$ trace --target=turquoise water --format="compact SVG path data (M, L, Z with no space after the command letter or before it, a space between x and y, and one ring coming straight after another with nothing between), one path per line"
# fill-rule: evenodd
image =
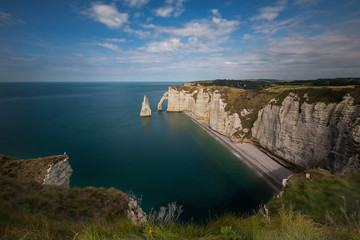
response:
M0 153L20 158L32 158L67 153L74 172L71 178L71 187L78 186L115 187L127 192L131 191L143 197L142 206L145 211L165 205L176 200L184 208L183 219L196 219L205 220L209 217L227 212L248 213L271 197L272 193L271 189L229 151L197 125L180 113L156 112L157 104L163 94L172 83L0 83ZM144 94L148 96L153 114L151 118L140 118L139 114Z

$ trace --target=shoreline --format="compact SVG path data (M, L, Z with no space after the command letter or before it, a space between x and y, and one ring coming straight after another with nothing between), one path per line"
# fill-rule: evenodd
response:
M249 143L245 143L239 145L233 142L227 137L211 129L209 125L203 122L188 112L182 112L186 116L203 129L227 148L240 160L243 162L251 169L269 185L273 190L277 192L281 192L283 188L282 180L288 177L294 173L289 170L271 158L254 145Z

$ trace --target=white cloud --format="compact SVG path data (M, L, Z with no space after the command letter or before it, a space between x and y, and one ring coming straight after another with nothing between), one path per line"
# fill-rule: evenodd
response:
M285 0L279 0L275 6L271 6L260 8L259 11L260 13L250 18L251 21L257 21L264 20L271 21L275 19L279 16L279 13L283 11L285 9L287 1Z
M176 56L180 57L183 56L195 53L209 53L222 51L224 49L214 46L205 44L195 37L190 37L183 41L179 38L170 38L164 41L154 41L149 43L145 46L138 49L143 52L162 54L169 54L174 55L176 52Z
M130 34L134 35L142 39L147 38L151 36L151 32L148 31L138 30L133 29L128 26L125 26L122 30L127 33Z
M120 52L122 50L117 46L113 44L107 43L105 43L97 42L96 45L106 48L107 48L114 51Z
M107 38L106 40L111 42L115 42L119 43L126 42L126 39L124 38Z
M294 3L294 4L302 7L306 7L313 6L319 3L320 0L295 0Z
M96 21L100 22L113 29L120 28L123 24L128 22L128 13L119 13L116 8L115 6L103 4L104 3L97 3L92 5L92 7L84 11L82 11L82 14Z
M165 33L174 35L182 37L194 37L210 39L214 39L220 36L224 36L229 34L237 29L237 27L241 22L234 20L229 20L219 17L214 16L210 22L208 19L197 20L186 23L184 27L176 28L178 27L164 27L151 24L142 26L146 28L151 28L160 33Z
M175 9L174 16L177 17L181 15L185 10L184 6L183 5L186 0L177 0L175 4Z
M265 61L273 64L274 69L283 70L281 69L291 68L299 70L303 69L307 71L316 71L324 74L333 73L339 69L345 71L359 67L358 59L360 59L360 46L358 45L356 40L360 36L353 36L339 35L335 33L330 32L314 36L295 36L269 39L267 45L261 49L258 53ZM292 70L287 69L288 72Z
M150 0L123 0L123 2L127 5L131 7L135 7L138 8L142 7L147 4Z
M290 24L295 24L299 21L298 20L297 18L292 18L285 20L281 21L277 21L265 22L257 23L252 26L255 32L258 33L262 33L271 35L276 33L280 31L281 30L288 28Z
M10 25L19 24L23 24L24 22L23 20L15 18L12 14L1 11L0 12L0 26L3 25Z
M217 17L221 17L220 13L219 13L218 9L211 9L212 14Z
M254 36L250 34L244 34L243 36L243 40L247 40L253 38Z
M172 16L177 17L181 15L185 10L184 6L183 5L186 0L166 0L165 3L166 3L165 6L155 9L155 14L160 17L168 17Z
M173 52L177 51L177 50L183 46L183 45L178 38L171 38L166 41L158 42L152 42L146 45L148 46L139 49L141 50L145 50L147 52L154 53Z
M287 0L279 0L274 6L270 6L264 7L259 9L259 14L256 15L250 18L250 20L252 23L252 27L255 33L262 33L268 35L272 35L284 29L289 29L292 27L298 26L301 21L303 21L306 17L303 15L294 16L294 17L282 20L277 20L280 13L286 9Z
M174 10L175 9L171 6L163 6L165 7L161 7L155 10L156 15L160 17L170 17L172 13Z

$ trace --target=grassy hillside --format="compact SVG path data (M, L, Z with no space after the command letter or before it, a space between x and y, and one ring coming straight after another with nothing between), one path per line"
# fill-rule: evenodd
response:
M47 157L32 159L23 160L10 157L0 154L0 176L11 177L9 178L15 177L18 179L28 180L32 180L37 182L42 183L45 176L50 165L55 164L67 158L67 156L63 155L59 155Z
M250 216L245 217L234 214L228 214L209 221L201 225L190 222L186 223L173 223L162 225L154 221L141 226L133 226L125 217L124 207L127 203L127 198L121 191L114 189L92 188L82 188L65 189L55 186L45 186L38 183L21 180L14 178L0 177L0 239L167 239L244 239L248 240L279 239L359 239L360 233L359 196L360 178L359 174L336 176L321 170L309 171L311 178L306 180L304 173L293 176L284 191L281 198L275 198ZM343 200L346 199L346 207Z

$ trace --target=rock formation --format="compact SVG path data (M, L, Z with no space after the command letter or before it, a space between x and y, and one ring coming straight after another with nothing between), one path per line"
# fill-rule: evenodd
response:
M141 117L150 116L151 116L151 109L149 105L149 102L146 96L147 95L144 95L144 99L142 103L142 106L140 114Z
M14 177L18 178L22 180L33 181L43 184L51 184L58 185L62 187L69 188L70 186L70 178L73 171L68 161L69 157L65 154L63 155L59 155L47 157L32 159L23 160L4 156L5 155L0 155L0 176L10 177Z
M168 92L165 92L162 97L158 104L158 111L162 111L162 105L165 99L166 101L168 98Z
M128 219L135 225L139 225L147 223L147 219L146 215L140 207L138 206L137 201L130 197L129 198L128 206L129 208L127 214Z
M195 91L191 93L186 91L179 91L170 87L164 95L167 95L168 101L168 105L167 112L177 112L186 111L192 114L206 123L214 130L230 138L235 142L242 141L245 135L241 135L249 130L242 127L239 115L236 113L231 114L225 110L226 103L222 100L220 91L207 91L202 88L198 91Z
M69 188L70 186L70 178L72 174L73 171L68 161L68 157L65 158L65 159L58 162L54 164L51 164L47 170L47 174L45 176L43 182L43 184L53 184L58 185L62 187Z
M257 142L274 155L298 166L304 169L315 168L319 167L330 170L334 173L346 173L354 171L360 171L360 105L353 105L353 98L347 95L342 102L326 104L321 102L310 104L304 102L301 106L299 98L296 94L290 93L284 100L280 106L274 105L274 100L269 103L265 108L259 111L257 119L253 126L252 131L253 140Z
M249 128L244 128L242 121L253 109L242 109L232 113L225 110L226 105L219 90L203 88L198 88L192 92L187 89L170 87L163 97L168 99L168 107L167 111L172 112L186 111L205 122L214 130L228 137L235 142L242 142L251 141L259 143L263 148L273 155L285 161L304 169L321 167L335 173L346 173L360 170L360 105L353 105L354 99L348 95L339 103L332 103L326 104L322 102L308 103L308 94L304 95L305 102L301 104L299 96L293 93L289 94L278 107L276 98L272 100L258 112L256 122Z

